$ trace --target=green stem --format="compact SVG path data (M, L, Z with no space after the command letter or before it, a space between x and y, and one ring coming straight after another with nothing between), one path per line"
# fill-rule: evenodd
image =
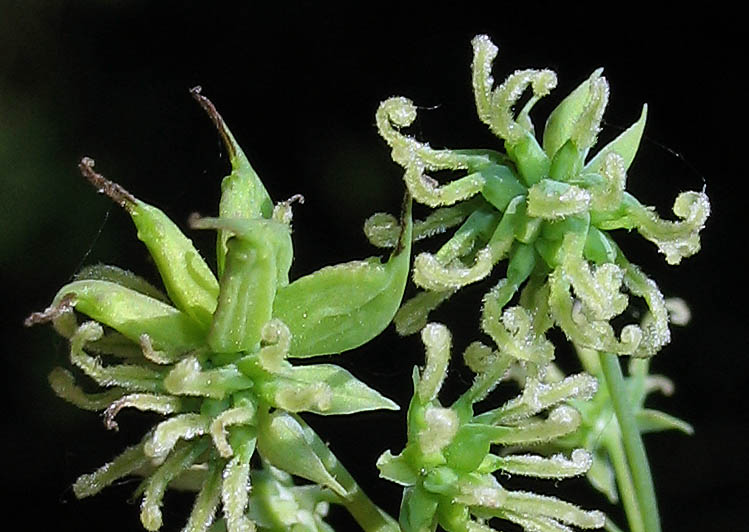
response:
M645 532L660 532L661 529L654 487L645 449L630 406L622 372L617 356L609 353L600 353L599 357L603 373L622 435L622 439L640 509L643 520Z
M607 517L606 522L604 526L604 530L607 532L625 532L617 526L611 519Z
M627 518L630 530L630 532L644 532L644 526L631 473L627 461L625 452L622 444L620 430L615 431L608 429L603 442L615 471L618 489Z

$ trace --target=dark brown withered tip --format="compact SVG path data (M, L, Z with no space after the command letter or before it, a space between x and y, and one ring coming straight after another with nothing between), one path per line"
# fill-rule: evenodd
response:
M79 168L83 176L96 188L99 193L106 195L122 207L126 209L137 203L137 199L128 192L128 191L118 184L108 180L94 170L95 161L88 157L84 157L79 164Z

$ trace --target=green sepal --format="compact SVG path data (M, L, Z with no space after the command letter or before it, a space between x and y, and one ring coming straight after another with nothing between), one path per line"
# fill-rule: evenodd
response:
M328 487L341 497L346 497L348 493L329 471L321 457L315 452L313 438L307 434L302 425L288 413L278 410L270 414L266 414L261 417L259 424L257 447L261 455L273 465L287 472L304 478L321 485Z
M348 414L381 409L398 410L398 405L380 394L356 378L343 368L330 364L320 364L316 365L291 367L281 373L273 375L258 386L258 392L269 404L290 412L306 411L324 415Z
M561 265L564 259L564 251L571 251L583 253L587 235L591 224L590 216L586 213L579 216L570 216L558 221L548 221L544 223L539 238L535 239L534 246L538 253L544 260L550 268L556 268ZM571 234L577 236L576 241L581 244L580 249L576 249L572 250L568 247L563 246L564 237Z
M404 492L400 510L399 523L403 532L433 532L437 524L437 515L438 501L436 497L428 492L419 485L404 489Z
M481 193L484 198L497 209L502 212L506 209L510 201L515 197L526 193L526 189L520 182L508 166L500 165L491 165L481 170L481 173L485 180Z
M449 467L443 466L438 466L433 468L424 476L422 485L429 492L449 497L456 495L458 491L457 486L460 479L458 474Z
M165 303L136 291L112 282L99 280L82 280L67 284L55 296L53 306L58 305L65 299L72 297L76 310L103 324L116 330L137 345L140 341L141 335L147 334L155 348L171 351L185 351L199 347L204 343L204 333L201 326L186 314Z
M590 226L585 240L584 253L585 258L590 260L597 264L611 263L615 261L617 256L617 248L613 246L611 240L601 231L594 226Z
M299 508L292 494L293 479L290 475L268 464L264 464L265 467L252 470L251 479L252 488L249 509L249 517L258 526L274 532L288 529L296 520L296 515Z
M490 239L497 226L501 216L494 209L488 208L476 208L467 218L454 234L437 252L434 256L440 264L447 264L455 258L466 256L479 246Z
M390 451L386 451L377 460L376 465L380 473L380 477L386 479L403 486L414 486L419 480L419 474L415 472L410 463L403 453L394 457Z
M647 104L643 105L641 114L637 122L632 125L599 151L584 167L584 172L592 172L599 173L603 167L606 156L610 153L614 152L623 158L625 171L628 169L633 161L638 150L645 126L647 115Z
M642 409L636 413L635 417L638 428L641 433L657 432L675 429L689 435L694 433L693 427L687 422L658 410L650 409Z
M514 233L515 239L524 244L530 244L535 241L541 229L543 220L529 215L527 211L527 201L516 201L515 212L513 217Z
M470 519L470 510L466 505L460 504L440 504L438 508L438 518L440 526L446 530L464 530L468 532L488 532L493 530L488 527L480 525Z
M569 138L558 151L554 154L549 172L549 177L554 180L559 181L567 181L576 176L579 172L582 166L582 155L573 141Z
M444 452L448 465L452 468L459 471L468 472L475 471L483 461L489 452L490 446L490 437L481 430L475 430L475 424L464 424L458 431L453 440L446 448Z
M600 76L602 69L597 69L592 75L569 94L552 112L547 119L543 136L543 149L550 158L554 157L557 152L570 138L573 132L576 121L582 113L588 101L591 80Z
M137 200L126 206L137 229L137 236L147 247L159 271L167 293L174 305L206 328L210 323L212 314L215 310L219 289L216 278L189 238L159 209Z
M612 465L607 457L600 452L596 452L590 468L586 474L586 478L594 488L605 495L611 504L616 504L619 500L618 492L616 482L616 476Z
M508 154L515 163L522 179L527 186L532 186L548 175L551 164L551 160L538 143L534 135L530 132L526 132L518 142L511 145L507 142L505 144Z
M412 228L410 201L409 197L404 213L403 231L399 242L386 264L375 258L325 267L309 275L305 276L278 290L273 307L273 316L285 322L293 335L289 354L293 357L306 357L343 352L359 346L377 336L392 320L401 302L409 271Z

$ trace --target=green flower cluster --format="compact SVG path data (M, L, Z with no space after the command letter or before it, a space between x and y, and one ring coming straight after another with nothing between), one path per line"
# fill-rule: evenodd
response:
M367 498L317 434L297 415L301 411L333 416L377 409L398 410L398 406L336 364L292 365L288 360L337 353L354 348L376 336L389 324L401 301L409 270L411 237L409 200L404 207L402 242L386 263L374 258L327 267L292 282L288 279L293 256L290 224L292 199L275 205L211 102L194 89L193 94L216 124L229 152L233 172L223 180L219 217L191 219L192 228L218 230L218 279L183 232L160 210L141 201L95 172L92 159L83 159L80 169L88 181L127 210L159 270L166 294L132 273L110 266L90 266L60 290L48 310L30 316L28 324L52 320L57 331L71 340L70 362L106 391L96 394L84 393L68 370L56 368L49 379L57 394L83 409L102 410L107 428L117 428L116 413L128 407L168 416L135 445L108 464L76 481L74 491L79 498L92 495L127 474L145 477L136 493L142 495L141 520L146 530L158 530L162 523L161 500L169 485L199 491L185 531L205 531L213 522L220 503L224 514L214 526L233 532L260 530L330 531L322 520L329 502L342 504L368 529L394 530L394 523ZM309 480L313 485L293 487L289 474ZM258 454L263 465L255 471L250 462ZM76 314L90 319L79 325ZM103 356L115 363L103 364Z
M604 514L583 511L554 497L508 491L491 474L496 471L556 479L586 473L594 486L615 500L617 477L633 530L658 530L654 498L644 493L647 465L633 450L641 432L689 426L665 414L643 409L646 388L655 379L647 376L647 360L670 340L668 304L654 282L628 260L609 233L615 229L635 230L656 245L670 265L700 250L699 236L711 208L705 192L681 192L672 208L679 221L665 221L625 190L627 171L635 157L645 125L646 106L637 122L592 156L610 89L599 68L552 111L539 141L529 114L534 104L556 86L556 75L548 70L519 70L495 88L490 69L498 50L487 36L476 36L473 43L473 86L478 117L504 142L505 152L483 149L435 149L401 132L416 120L416 106L407 98L393 97L381 103L376 116L380 133L392 149L392 159L405 169L404 180L415 201L436 209L413 226L415 241L458 228L435 253L422 252L414 259L413 280L422 290L402 306L394 320L403 336L420 330L428 351L425 371L413 374L416 389L408 415L408 443L400 455L383 454L378 463L382 476L405 486L400 525L404 531L431 531L439 525L448 531L488 531L491 518L512 521L530 532L569 531L568 525L591 528L604 526ZM481 328L497 346L495 350L476 341L465 351L465 363L477 374L472 386L448 409L436 397L449 357L449 334L444 326L428 322L429 313L463 287L489 277L496 264L506 261L506 276L484 295ZM578 351L585 373L565 377L554 364L555 348L545 335L557 325ZM474 408L508 373L520 374L522 394L500 407L475 415ZM373 245L395 246L401 227L395 217L380 212L368 219L364 230ZM611 321L625 313L632 297L643 299L648 311L640 322L615 326ZM616 358L608 358L606 377L595 357L633 355L633 374L624 384ZM516 454L541 443L553 452L571 452L570 457ZM466 173L442 185L426 172ZM616 420L622 416L633 423L625 439ZM513 109L528 88L531 94L517 114ZM491 445L512 446L499 456L490 453ZM604 384L611 379L623 384L615 394ZM629 467L639 475L634 486ZM624 456L623 438L631 456Z
M408 413L408 443L400 455L394 456L388 451L377 462L382 476L405 487L400 516L402 532L434 531L438 525L451 532L488 532L493 530L487 523L493 518L503 519L517 524L530 531L568 531L567 524L585 528L601 528L606 518L599 511L586 511L557 498L504 488L493 474L498 471L506 474L558 479L581 475L591 467L591 454L577 448L567 457L562 454L546 457L536 454L519 454L499 455L491 452L491 445L518 446L544 443L573 432L580 426L581 418L578 411L564 403L570 399L589 400L598 388L596 380L585 373L574 375L552 385L529 379L522 394L499 407L474 415L474 404L483 400L503 377L513 361L512 355L502 355L479 343L471 344L464 354L465 361L477 374L472 386L449 407L444 407L437 397L447 372L452 338L445 326L433 323L422 329L422 338L426 346L427 362L423 371L414 370L414 394Z
M275 204L211 102L193 88L193 95L213 120L228 150L232 172L222 180L218 217L190 218L191 228L217 230L217 273L213 272L191 242L166 215L95 172L92 159L81 161L82 175L129 213L160 274L164 291L128 271L105 265L87 267L59 291L48 310L30 315L27 324L50 321L70 343L70 362L104 391L85 393L69 370L56 368L49 379L57 395L84 409L102 411L107 428L117 429L116 417L123 407L155 412L166 418L111 462L77 480L73 488L79 498L92 495L126 475L140 476L141 521L148 531L162 527L161 503L167 487L198 492L185 531L332 531L325 519L330 503L344 506L364 530L380 532L487 532L501 519L531 532L570 532L572 527L617 529L601 512L585 510L555 497L504 488L494 473L556 479L584 475L613 501L620 493L633 532L658 532L657 510L640 433L671 428L692 431L685 422L644 407L645 395L668 381L648 375L648 359L669 341L669 306L655 283L625 257L609 232L634 229L657 246L670 265L697 252L710 205L704 192L681 192L673 205L676 221L663 220L625 190L627 172L635 157L645 125L646 106L637 122L592 156L610 89L598 69L551 112L539 141L530 117L532 107L556 85L556 74L547 70L517 70L496 88L490 72L498 50L485 35L473 39L473 86L479 118L504 142L504 152L486 149L434 149L401 132L416 120L416 105L402 97L384 101L375 115L379 132L392 149L392 158L405 169L406 197L400 219L380 212L366 221L365 232L374 246L395 248L387 261L373 258L326 267L293 281L288 278L294 255L291 234L292 205L300 196ZM340 353L358 347L378 335L393 320L402 335L419 332L426 347L426 366L413 371L414 392L407 416L408 441L400 454L384 453L376 463L382 476L404 487L399 523L373 504L300 413L335 415L399 407L336 364L292 364L289 360ZM464 286L484 280L505 260L507 274L484 295L480 327L496 347L473 341L462 356L475 375L472 385L453 403L444 407L438 396L450 365L452 336L444 325L429 322L429 313ZM565 377L554 364L555 350L546 333L558 326L576 349L584 372ZM422 252L413 260L413 280L421 292L401 306L409 273L412 243L457 227L435 253ZM521 382L520 394L496 408L487 407L489 394L511 374ZM622 326L611 321L623 315L634 297L643 300L648 309L642 320ZM411 222L411 198L434 209L423 221ZM427 173L438 171L466 174L442 185ZM630 375L625 379L615 355L631 355ZM531 94L517 113L514 109L528 88Z
M498 262L507 260L507 276L490 294L486 303L495 307L484 327L500 346L533 345L532 349L523 348L521 358L544 364L552 359L553 349L543 336L554 323L576 344L601 351L648 357L669 341L668 315L663 298L656 285L638 268L629 262L608 232L615 229L634 229L657 246L671 265L699 250L699 234L709 214L709 202L704 192L681 192L673 205L680 222L664 221L625 190L626 172L635 156L645 124L646 107L639 120L591 158L587 157L596 140L609 91L600 69L565 98L549 116L539 144L529 114L535 103L556 85L556 74L547 70L525 70L514 72L496 89L490 71L497 49L485 35L474 38L473 84L478 116L504 143L506 153L489 150L436 150L399 132L417 118L414 103L400 96L382 102L376 118L380 133L392 148L393 159L405 169L405 183L416 201L438 209L414 227L415 240L427 237L461 224L452 237L434 254L425 252L415 257L413 280L425 290L405 305L396 322L402 334L414 333L426 324L428 313L460 288L486 278ZM368 220L364 230L375 246L393 246L400 231L395 217L379 213ZM628 298L623 290L646 301L652 318L644 325L629 324L617 336L609 321L626 310ZM441 186L425 171L465 171L468 175ZM516 116L512 108L529 86L533 94ZM525 282L519 306L502 311Z

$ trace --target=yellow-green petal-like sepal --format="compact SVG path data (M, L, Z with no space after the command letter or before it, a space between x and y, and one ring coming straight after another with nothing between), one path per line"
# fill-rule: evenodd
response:
M359 346L378 335L389 324L399 307L408 277L412 236L411 201L408 197L404 211L400 241L386 264L375 258L325 267L278 289L274 303L273 316L283 321L289 328L292 334L290 357L305 357L342 352Z
M172 306L133 290L108 281L94 280L83 280L70 283L64 286L55 297L53 306L67 298L72 300L75 309L95 320L116 330L135 343L139 343L141 335L147 334L155 348L174 352L184 351L200 347L204 341L204 333L201 326L186 314Z
M84 157L79 166L84 176L95 186L128 211L138 231L138 238L146 245L158 269L168 295L177 308L183 311L201 325L207 327L215 309L218 292L218 283L210 269L192 243L170 219L159 209L138 200L117 184L109 181L93 170L94 161Z
M380 394L356 378L343 368L330 364L316 364L316 365L292 367L285 373L277 375L259 386L258 394L266 398L271 405L292 412L306 411L324 415L337 415L381 409L398 410L398 405Z
M587 103L590 95L590 87L593 80L600 78L603 69L596 69L591 76L582 83L558 104L547 119L543 135L543 149L551 159L561 147L571 138L576 123Z
M644 130L647 117L647 105L643 105L640 117L636 122L598 152L585 166L584 172L600 172L604 165L606 158L613 152L623 159L623 165L625 172L631 165L637 152Z
M325 464L315 451L313 444L305 433L304 428L291 414L278 410L261 418L258 433L257 447L263 457L275 466L283 470L328 487L344 498L347 494L345 489L329 471Z

